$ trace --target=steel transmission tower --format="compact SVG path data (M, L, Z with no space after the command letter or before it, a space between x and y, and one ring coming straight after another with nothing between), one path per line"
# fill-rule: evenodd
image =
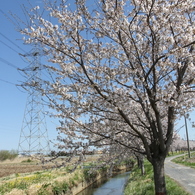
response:
M30 53L22 56L25 57L32 57L32 60L30 64L27 68L20 70L24 72L27 80L22 86L28 90L28 94L26 104L22 125L19 142L18 147L18 153L21 154L31 155L32 154L45 154L50 152L50 148L47 129L45 116L41 93L37 90L33 88L39 85L40 87L41 83L41 74L42 66L40 62L41 52L41 51L36 44L34 48L35 49L32 49ZM34 87L33 87L29 85L34 85Z

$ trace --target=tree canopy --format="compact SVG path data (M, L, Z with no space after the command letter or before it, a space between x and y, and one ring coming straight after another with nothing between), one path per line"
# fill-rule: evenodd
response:
M40 43L44 50L50 63L44 66L48 72L49 78L35 84L28 83L33 87L41 91L49 101L49 106L56 111L55 117L61 118L58 130L61 134L59 147L74 152L82 153L91 147L100 148L105 152L111 152L109 156L112 160L115 158L120 159L133 151L146 155L148 160L153 164L155 173L155 165L156 161L163 163L172 141L175 120L193 108L195 103L194 92L195 65L194 67L195 20L194 11L195 4L193 0L114 0L105 0L93 1L93 6L84 0L75 0L75 9L69 7L67 3L63 0L58 4L46 3L46 8L53 20L47 20L39 15L39 7L32 9L30 14L31 24L20 31L25 35L24 39L26 43ZM157 187L155 192L161 192L166 190Z

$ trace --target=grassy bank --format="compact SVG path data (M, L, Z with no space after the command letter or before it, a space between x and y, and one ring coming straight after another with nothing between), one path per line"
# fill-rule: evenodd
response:
M187 166L193 168L195 168L195 152L194 152L192 153L191 154L191 158L188 157L188 154L186 154L180 157L178 157L174 159L173 158L173 162Z
M95 177L95 175L99 173L101 170L91 173L89 173L87 169L78 169L71 173L66 169L68 168L63 168L59 169L44 171L35 172L30 174L16 174L14 178L10 180L5 178L1 179L0 190L0 194L3 195L9 193L12 195L18 194L45 195L56 194L56 195L65 193L70 189L75 186L84 181L90 181L90 179Z
M136 167L133 169L128 183L125 189L125 193L123 194L127 195L131 194L132 195L151 195L155 194L154 189L153 172L151 164L147 161L146 160L145 165L146 174L143 176L140 175L140 170ZM168 195L178 195L180 194L185 195L189 195L189 193L185 192L181 186L180 186L173 180L167 176L166 177L166 183Z
M84 164L83 163L83 167L78 167L74 172L70 172L70 167L63 168L38 171L31 173L24 173L26 174L16 173L14 175L2 178L0 178L0 195L8 194L11 195L23 195L27 194L36 195L51 195L70 194L70 190L74 188L79 188L80 184L87 186L93 182L98 178L105 175L108 167L99 168L98 170L91 171L91 167L95 165L89 161ZM127 161L116 166L116 171L122 167L127 167L124 165L128 165Z

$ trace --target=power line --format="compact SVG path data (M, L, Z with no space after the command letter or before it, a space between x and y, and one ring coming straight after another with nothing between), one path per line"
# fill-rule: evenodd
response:
M12 48L12 47L0 40L0 42L6 46L10 49L12 50L18 54L19 54L20 58L26 63L27 63L22 57L24 55L21 54L16 50ZM27 61L28 59L28 63L30 60L26 57L25 58Z
M14 68L18 69L18 67L11 63L6 60L4 60L4 59L0 57L0 61L1 61L6 64Z
M18 48L25 53L26 51L20 47L10 39L6 36L0 32L1 37L2 36L14 45ZM0 9L0 11L7 19L8 20L15 26L17 25L9 16ZM18 51L17 53L19 53Z
M15 84L11 82L1 79L0 80L1 81L15 86Z
M5 18L10 21L14 26L16 26L16 22L15 22L4 12L0 9L0 12L5 16L3 17L7 17Z
M0 42L12 50L17 53L20 53L14 49L2 41L0 39Z
M25 52L27 51L24 50L12 41L7 37L0 32L1 37L2 36L14 45L22 51Z

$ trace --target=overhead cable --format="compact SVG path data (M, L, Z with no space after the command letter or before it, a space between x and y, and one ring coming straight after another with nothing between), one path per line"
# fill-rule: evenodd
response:
M17 53L20 53L14 49L2 41L0 39L0 42L12 50Z
M1 81L15 86L15 84L11 82L1 79L0 80Z
M1 61L6 64L14 68L18 69L18 67L11 63L6 60L4 60L4 59L0 57L0 61Z
M7 37L0 32L1 37L2 36L14 45L22 51L25 52L27 51L24 50L12 41Z

